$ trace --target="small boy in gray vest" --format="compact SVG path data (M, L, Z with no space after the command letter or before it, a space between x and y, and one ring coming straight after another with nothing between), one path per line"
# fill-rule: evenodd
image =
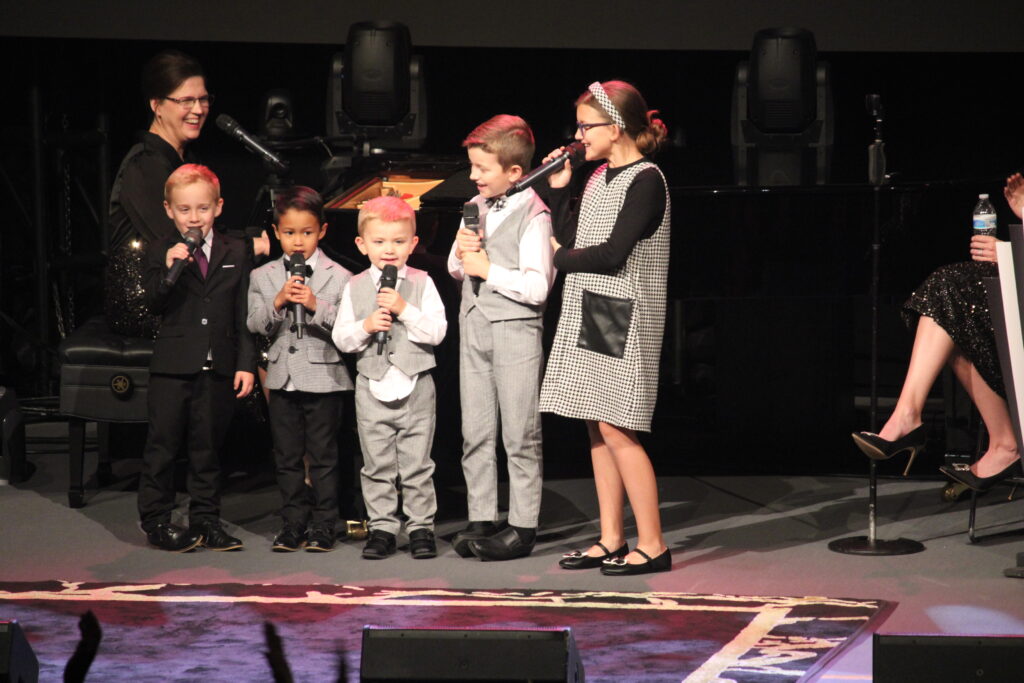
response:
M435 467L430 455L435 426L435 388L429 370L435 366L433 348L443 340L447 327L443 302L428 273L405 265L417 242L414 210L398 197L380 197L366 202L359 212L357 246L369 259L371 267L350 279L343 292L332 339L343 352L357 353L355 401L357 423L364 464L361 473L362 491L369 518L369 536L361 554L364 559L382 559L395 552L399 529L397 485L401 487L410 554L416 559L434 558L437 554L433 526L437 506L432 476ZM395 285L380 281L387 271L396 272Z
M518 116L498 115L480 125L463 141L471 166L471 178L480 193L470 200L478 209L480 226L474 231L462 223L448 258L448 268L453 277L463 282L460 312L460 388L462 412L463 453L462 465L467 487L469 525L453 537L453 547L461 557L475 556L485 561L507 560L530 555L535 544L542 488L542 444L538 394L543 371L542 320L544 306L555 275L550 240L552 233L549 209L531 188L507 197L506 193L530 166L536 145L528 124ZM506 525L498 525L498 488L496 443L499 421L509 472L509 511Z

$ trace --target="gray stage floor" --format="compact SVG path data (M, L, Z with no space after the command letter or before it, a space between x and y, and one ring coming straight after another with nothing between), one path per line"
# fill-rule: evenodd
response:
M268 549L278 523L274 513L278 498L272 487L233 482L222 504L227 527L246 542L244 552L172 554L148 548L137 525L131 474L137 460L114 463L119 482L105 489L88 488L86 508L67 508L67 457L61 452L30 457L39 469L28 483L0 488L0 581L45 580L210 583L220 582L482 588L587 589L878 598L899 603L879 632L1024 634L1024 582L1002 577L1003 568L1015 565L1017 552L1024 551L1024 536L1009 533L1023 526L1024 502L1006 502L1008 487L986 495L979 511L981 532L1003 534L971 546L966 538L967 501L949 505L941 500L939 480L882 480L880 488L878 538L908 537L924 542L926 551L912 556L864 557L835 554L826 547L832 539L867 533L867 479L831 477L673 477L660 480L664 524L674 560L673 571L644 577L607 578L595 571L567 572L556 567L561 553L588 544L596 535L596 503L586 471L577 479L546 482L540 543L531 557L507 563L483 563L458 557L446 542L441 544L438 559L416 562L403 552L382 561L361 561L358 543L343 544L332 554L274 554ZM817 681L871 680L871 642L865 638L818 674ZM463 520L440 519L437 532L444 537L457 531ZM94 471L95 455L87 456L86 473ZM453 488L441 496L463 495Z

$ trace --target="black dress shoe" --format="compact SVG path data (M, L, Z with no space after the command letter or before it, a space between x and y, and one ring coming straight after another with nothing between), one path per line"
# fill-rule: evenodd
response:
M917 453L923 450L926 443L926 430L923 424L895 441L888 441L871 432L857 432L850 434L858 448L868 457L875 460L887 460L905 452L909 453L908 462L903 474L906 476Z
M148 543L163 550L182 553L191 551L201 545L204 536L191 529L186 529L168 522L155 524L146 534Z
M473 557L473 553L469 546L471 542L484 539L494 535L498 532L498 528L496 524L492 522L487 522L471 521L464 530L460 531L453 537L452 542L453 547L458 555L465 558Z
M601 574L609 576L616 576L633 575L669 571L671 567L671 555L668 549L653 559L637 547L636 552L645 558L645 563L631 564L626 561L624 557L606 560L602 563Z
M190 529L201 534L203 538L202 543L203 547L217 551L235 551L243 548L243 542L239 539L228 534L224 530L219 521L209 520L202 520L190 525Z
M307 530L306 537L307 541L305 549L308 552L328 552L333 550L335 544L336 536L333 525L321 524L314 524Z
M302 548L306 542L306 537L305 532L300 526L286 523L274 539L272 543L272 551L277 552L295 552Z
M362 551L362 559L382 559L394 553L396 548L396 538L394 534L377 529L372 529L369 533L369 538Z
M494 535L480 540L470 541L469 546L473 554L483 561L504 561L529 556L535 544L532 540L528 543L523 541L519 533L514 527L509 526Z
M413 559L429 559L437 556L437 551L434 533L430 530L421 528L413 531L409 533L409 550Z
M589 556L585 552L577 550L563 555L559 562L559 566L565 569L575 570L578 569L590 569L602 566L604 560L621 557L625 557L629 553L628 544L624 543L619 549L613 552L609 551L608 548L598 541L595 544L601 548L605 554L600 556Z
M1001 471L988 477L978 477L971 472L969 465L964 464L946 465L940 466L940 471L956 481L978 492L984 492L990 489L999 482L1010 477L1022 476L1021 460L1017 459Z

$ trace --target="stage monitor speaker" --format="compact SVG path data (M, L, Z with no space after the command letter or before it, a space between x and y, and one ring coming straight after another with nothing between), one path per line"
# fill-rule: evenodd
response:
M363 631L360 681L364 683L395 681L548 681L583 683L585 675L570 628L518 630L508 629L463 630L459 629L399 629L366 625Z
M1024 680L1024 636L993 636L884 634L873 634L873 683L963 683L967 681L978 683L1008 683Z
M30 645L26 639L18 622L13 620L0 620L0 683L37 683L39 670L38 661Z

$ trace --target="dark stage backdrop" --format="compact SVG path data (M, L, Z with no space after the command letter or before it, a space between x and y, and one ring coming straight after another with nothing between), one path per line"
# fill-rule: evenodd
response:
M367 19L392 19L407 23L421 46L472 47L708 50L747 50L752 33L767 26L797 25L813 30L826 49L843 51L1020 52L1019 4L1013 0L933 0L926 2L879 0L651 0L632 4L619 0L522 0L512 3L447 0L426 3L419 0L305 0L287 3L273 0L182 0L172 3L144 3L131 0L18 2L2 0L0 34L22 36L336 44L344 38L348 24Z
M865 419L852 409L853 396L864 395L870 204L863 185L871 128L862 104L865 93L880 92L886 105L889 166L909 190L888 196L883 334L886 392L898 386L909 338L899 324L895 308L913 285L939 263L963 257L973 199L979 191L999 192L1001 180L1024 159L1023 96L1016 82L1024 57L1005 32L1012 22L997 10L1000 3L933 3L912 28L905 10L891 2L882 31L865 29L879 3L787 3L805 14L769 14L760 3L655 3L628 38L601 33L616 16L611 3L551 3L553 15L532 15L535 34L514 19L454 20L462 3L404 4L405 14L385 12L399 3L371 3L355 15L351 3L303 3L289 14L268 11L263 3L248 3L249 12L229 14L213 4L191 15L185 2L171 16L127 11L121 20L68 3L48 3L47 23L35 6L4 10L0 57L10 67L4 90L9 104L0 114L0 192L8 213L0 223L0 312L32 330L35 307L31 292L39 276L77 287L76 317L80 322L98 303L99 269L79 268L69 278L52 257L50 273L34 270L29 95L32 84L39 84L47 132L90 129L102 111L110 117L112 171L149 118L138 88L140 65L160 48L178 47L200 58L218 99L212 114L229 113L252 132L258 130L260 97L269 88L288 87L295 95L297 125L308 135L324 133L325 88L330 58L342 45L349 21L391 16L410 22L415 52L424 58L431 126L425 152L461 157L460 141L473 126L499 111L520 114L533 125L541 152L567 140L573 119L572 100L594 79L622 78L636 83L664 118L677 143L659 156L674 192L674 238L663 396L657 417L654 452L664 468L686 471L863 471L846 433ZM833 187L761 197L733 196L728 114L733 76L755 29L790 19L815 31L821 58L832 66L836 112ZM195 149L224 178L225 225L244 227L264 175L256 160L210 124ZM0 383L18 386L23 396L39 387L24 380L46 354L23 332L0 319ZM76 252L96 251L99 235L86 207L73 201L72 240ZM45 154L49 198L46 238L52 252L61 182L53 173L53 152ZM321 186L321 155L315 150L295 158L297 182ZM60 341L52 311L48 345ZM566 432L565 445L578 444L578 432ZM683 12L699 12L700 22L684 20ZM665 38L678 28L679 41Z

